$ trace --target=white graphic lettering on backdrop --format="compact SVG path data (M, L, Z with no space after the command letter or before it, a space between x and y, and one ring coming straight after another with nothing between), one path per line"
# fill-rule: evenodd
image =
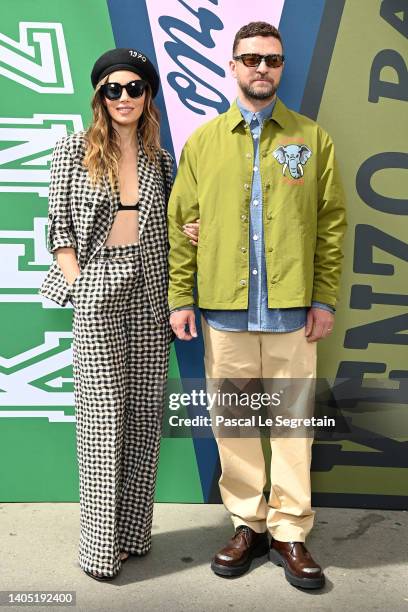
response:
M31 118L0 118L0 192L32 194L37 197L46 199L48 195L49 175L49 165L56 140L70 132L84 129L81 115L61 114L36 114ZM8 358L0 354L0 406L8 407L31 406L73 406L72 381L59 373L72 364L71 332L46 332L43 344ZM0 230L0 302L42 302L45 307L55 307L53 303L37 294L36 290L41 284L52 259L46 247L47 217L34 216L32 229L16 230ZM62 422L75 420L72 415L66 415L60 410L5 410L0 411L0 417L39 417Z
M3 392L0 396L0 405L9 407L18 406L73 406L73 401L71 380L54 373L69 366L72 362L71 340L72 332L46 332L43 344L10 358L0 357L0 368L5 371L0 373L0 388ZM11 412L11 413L1 410L0 417L21 416L21 413ZM54 411L49 411L50 417L55 420L72 420L69 415L64 419L55 417ZM34 417L37 413L29 411L27 416ZM38 416L46 417L46 412L42 411ZM64 393L64 385L68 390Z
M13 192L35 192L41 197L48 197L49 169L49 164L54 146L56 141L70 131L78 131L83 129L83 123L80 115L64 114L34 114L32 118L0 118L0 144L12 142L14 145L0 148L0 191Z
M17 41L1 33L0 34L0 74L37 92L45 94L51 93L64 94L70 94L74 92L64 35L61 23L33 22L19 22L19 40Z
M49 163L56 140L73 130L78 132L83 126L81 115L49 115L37 114L32 118L0 118L0 192L13 192L34 193L43 198L48 197L49 171ZM51 264L52 259L46 247L46 235L47 217L34 217L32 230L0 230L0 259L3 264L0 269L0 277L1 301L16 301L12 289L39 288L46 272L43 268ZM38 295L32 295L36 302L44 300ZM1 144L10 142L14 144L5 148ZM10 294L4 293L6 289L11 289ZM26 258L23 266L21 262L22 258Z

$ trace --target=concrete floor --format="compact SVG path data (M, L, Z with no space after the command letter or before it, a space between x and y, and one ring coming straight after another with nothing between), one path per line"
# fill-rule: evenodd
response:
M265 558L255 561L247 575L233 579L225 579L215 576L210 569L209 562L213 554L232 534L231 524L222 505L203 505L155 504L152 550L145 558L130 558L124 565L120 575L112 582L103 583L90 579L77 564L77 552L79 529L79 505L72 503L12 503L0 505L0 590L72 590L76 592L76 607L28 606L34 610L120 611L228 611L239 610L284 612L301 611L408 611L408 573L407 569L408 547L408 512L337 509L326 508L317 509L314 529L307 542L312 553L325 569L326 585L322 591L302 591L288 585L282 571ZM11 610L16 608L6 605L0 610Z

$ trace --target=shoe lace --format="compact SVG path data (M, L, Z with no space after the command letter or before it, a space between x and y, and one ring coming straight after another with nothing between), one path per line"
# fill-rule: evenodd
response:
M295 541L291 543L291 548L290 553L292 554L294 546L297 544L299 544L301 546L303 553L307 554L306 553L308 552L306 548L304 543L302 542L297 542Z
M237 527L236 531L233 537L233 539L240 535L244 532L245 534L250 535L251 530L250 529L248 526L243 525L238 527Z

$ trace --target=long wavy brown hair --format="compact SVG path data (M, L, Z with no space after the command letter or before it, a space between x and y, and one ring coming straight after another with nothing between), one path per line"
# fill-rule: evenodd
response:
M111 116L102 101L102 95L100 91L100 86L108 81L109 74L97 83L91 102L93 117L92 122L85 132L86 144L86 150L83 160L83 165L87 168L92 185L95 186L101 183L104 175L106 175L113 190L118 187L119 161L121 154L117 133L112 124ZM152 98L151 89L148 83L146 89L144 109L138 123L138 131L140 135L143 148L149 160L158 164L160 148L160 114Z

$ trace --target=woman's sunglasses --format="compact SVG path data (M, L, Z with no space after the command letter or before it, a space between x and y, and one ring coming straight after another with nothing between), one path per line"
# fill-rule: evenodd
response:
M258 67L260 63L264 60L267 67L271 67L275 68L279 67L283 64L284 60L284 55L276 54L263 55L251 53L246 53L241 55L232 57L235 60L240 60L247 67Z
M116 82L110 82L103 84L100 88L100 90L105 97L110 100L119 100L122 94L122 90L125 88L129 96L133 98L141 97L146 90L147 82L139 79L131 81L124 85Z

